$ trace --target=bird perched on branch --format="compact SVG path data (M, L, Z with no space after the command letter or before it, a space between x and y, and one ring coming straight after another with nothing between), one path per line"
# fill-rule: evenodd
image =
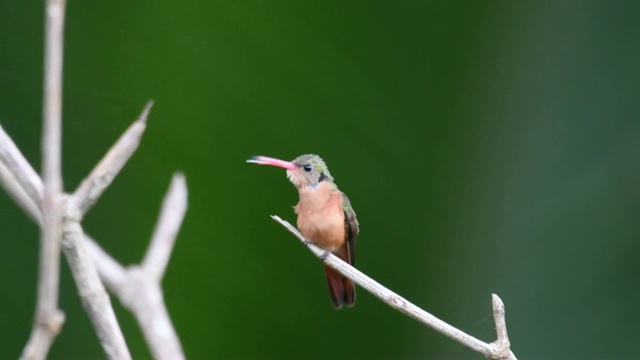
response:
M332 253L351 265L355 267L355 243L359 231L359 227L356 215L347 196L339 190L324 161L318 155L306 154L298 157L291 162L263 156L256 156L247 161L255 164L276 166L286 169L287 176L298 190L300 199L295 208L297 216L297 226L305 238L314 244ZM352 307L355 302L355 286L353 282L325 264L325 271L331 299L334 308L339 309L343 306Z

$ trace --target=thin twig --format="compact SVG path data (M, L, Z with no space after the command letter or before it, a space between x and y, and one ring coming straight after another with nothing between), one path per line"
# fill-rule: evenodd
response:
M181 226L187 207L187 191L185 179L183 174L179 173L174 175L168 192L163 202L161 213L159 218L148 249L142 263L142 267L144 271L158 282L162 279L170 257L177 234Z
M41 226L41 222L42 222L40 210L21 185L20 181L16 179L11 170L8 169L2 161L0 161L0 185L4 188L15 203L22 207L25 212L37 225Z
M126 281L127 274L125 268L101 248L94 239L93 239L88 235L86 233L84 239L87 251L91 256L102 281L107 289L112 293L115 294L118 286Z
M418 307L380 284L371 278L332 254L331 254L323 261L328 265L350 279L363 288L393 308L413 318L439 332L455 340L465 346L483 355L489 359L516 360L515 356L506 347L506 351L510 356L504 357L505 351L504 347L486 343L450 325ZM301 233L289 223L274 215L273 214L272 218L283 226L300 240L303 244L307 244L308 248L319 258L323 257L326 251L307 241Z
M89 317L106 354L108 359L131 359L125 340L117 321L112 305L95 267L85 247L83 230L80 225L78 217L72 213L78 210L69 205L66 212L63 227L62 247L72 272L83 306Z
M168 315L160 286L161 275L154 269L155 275L149 276L138 266L125 268L104 251L92 238L84 234L83 240L77 243L86 245L86 249L94 263L100 277L109 291L118 296L121 302L133 312L139 323L152 353L157 359L185 359L179 340ZM42 216L40 191L35 199L27 194L26 188L37 189L42 186L41 180L2 128L0 126L0 183L16 202L37 224ZM165 199L158 226L165 228L155 230L152 242L160 242L163 250L149 250L144 261L153 267L162 269L163 274L168 260L166 250L171 248L175 240L176 228L180 223L186 206L186 187L183 175L177 173L174 177L169 193ZM71 216L66 224L67 229L76 227L75 233L82 231L77 222L79 215L75 219ZM169 209L173 209L177 213L172 217L166 214ZM73 209L73 205L67 202L68 209ZM4 164L13 164L9 168ZM34 176L25 176L32 172ZM173 224L168 227L166 223ZM65 240L65 246L69 243Z
M178 336L174 329L167 311L160 285L157 279L146 275L139 266L123 267L109 255L91 238L85 235L86 248L94 261L100 276L108 290L119 298L121 303L135 315L149 348L155 359L174 359L179 360L185 358Z
M92 171L82 182L70 199L71 202L80 212L81 217L95 204L97 200L110 184L138 147L140 143L141 137L146 127L146 120L154 101L149 101L140 115L111 148L109 151Z
M80 217L77 210L67 200L65 208L65 228L73 230L65 233L66 237L63 237L63 249L70 265L80 293L81 298L89 316L96 327L96 331L103 344L105 352L110 358L130 359L129 353L114 315L110 302L97 275L93 275L96 271L84 247L84 235L78 222ZM18 179L18 183L11 183L15 186L5 187L8 191L12 192L14 198L22 208L29 212L38 209L38 214L29 213L31 218L35 220L42 219L42 200L36 202L29 196L20 195L27 193L26 188L36 188L41 181L39 177L23 176L34 171L16 147L12 152L2 147L11 141L6 143L0 142L0 153L5 154L8 158L5 164L16 164L5 172L0 172L3 179L0 183L4 185ZM95 315L96 309L107 312ZM105 331L111 331L113 334L104 334ZM2 130L0 135L6 135ZM108 326L102 326L105 322ZM94 293L93 289L97 289Z
M183 174L177 173L173 177L170 187L164 199L160 215L150 244L141 266L130 267L127 271L127 280L116 287L116 291L124 306L134 313L151 351L155 359L178 360L185 358L181 345L170 320L162 294L161 283L177 234L185 214L187 206L187 191L185 179Z
M60 247L62 208L61 144L63 36L64 32L65 0L48 0L46 5L45 54L45 75L43 117L42 158L44 187L42 207L43 219L41 231L39 273L38 280L38 291L35 320L30 337L22 353L22 359L44 359L61 328L64 321L64 315L58 308L59 287Z
M83 234L76 220L71 229L77 226L75 238L69 237L69 232L64 240L64 248L74 274L74 278L78 281L78 286L84 306L90 308L87 310L109 308L111 302L105 302L104 296L99 294L105 291L99 289L102 285L96 276L88 275L83 278L83 274L95 273L95 270L83 270L94 266L87 259L83 244L84 240L91 251L92 255L98 254L95 259L104 273L113 274L111 270L115 264L119 265L105 253L99 253L96 249L100 249L93 240L85 236L83 240L77 242L77 233ZM22 208L29 214L31 219L37 222L42 218L42 211L30 196L26 195L25 187L35 187L35 184L24 184L14 176L14 172L29 173L32 169L28 162L13 161L22 157L21 152L12 153L12 163L22 164L10 170L0 165L0 182ZM122 343L116 340L117 349L110 345L104 348L106 353L129 354L125 343L123 348ZM101 329L112 329L116 326L98 327L96 331L100 334ZM104 321L99 319L92 323L100 325ZM106 321L115 320L115 317L106 316ZM92 305L95 300L103 305ZM40 178L31 178L31 180L40 182ZM113 331L121 335L121 330L117 329ZM89 289L99 288L95 293ZM68 229L70 225L68 222L64 224ZM114 313L111 308L107 313ZM131 356L123 356L124 360ZM37 202L42 205L42 200ZM0 149L4 145L0 143ZM118 338L118 334L112 337ZM29 354L23 354L24 358ZM93 313L89 312L90 318ZM28 179L26 176L21 178Z
M117 293L123 305L134 314L154 358L158 360L180 360L185 358L180 342L172 324L164 302L164 298L160 284L140 267L132 266L127 271L127 281L118 287Z
M24 193L38 208L41 206L43 187L42 180L19 150L15 144L0 125L0 163L13 175L12 178L20 184ZM12 196L16 194L14 192Z
M515 359L515 355L511 352L510 347L510 343L508 338L505 315L505 307L502 301L496 294L492 294L493 313L496 326L497 339L494 343L499 349L496 359Z

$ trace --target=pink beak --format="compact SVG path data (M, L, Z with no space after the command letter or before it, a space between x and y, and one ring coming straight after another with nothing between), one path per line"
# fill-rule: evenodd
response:
M298 166L291 162L286 161L274 158L263 156L253 156L251 159L247 160L247 163L253 163L261 165L269 165L284 168L288 170L294 170L298 169Z

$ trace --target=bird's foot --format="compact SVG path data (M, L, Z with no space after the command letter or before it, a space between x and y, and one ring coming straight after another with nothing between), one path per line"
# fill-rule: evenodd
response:
M330 250L326 250L321 256L320 254L320 259L324 261L325 260L326 260L331 253L331 251Z

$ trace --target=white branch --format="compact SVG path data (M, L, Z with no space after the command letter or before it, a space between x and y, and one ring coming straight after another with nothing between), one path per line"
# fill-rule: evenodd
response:
M97 200L111 183L116 176L132 155L140 144L141 137L146 127L146 121L153 103L149 101L138 118L123 134L93 170L88 177L84 179L69 201L79 210L82 217L95 204Z
M71 269L83 306L91 321L108 359L131 359L131 357L111 304L109 297L100 279L96 269L85 247L83 230L80 225L78 216L73 213L78 211L68 204L63 226L63 250Z
M170 320L163 297L159 280L146 274L139 266L125 268L112 258L90 238L85 235L87 249L95 263L100 276L108 290L119 297L120 302L134 314L144 335L149 348L155 359L172 359L179 360L185 358L179 339Z
M174 175L170 188L163 202L161 213L159 218L149 247L142 263L143 270L152 278L159 282L163 277L179 230L187 208L187 191L185 179L183 174L179 173Z
M171 322L164 300L160 284L140 267L134 266L127 269L127 281L116 289L118 295L123 305L134 314L154 358L160 360L180 360L185 358L180 342Z
M48 0L46 4L45 55L45 75L43 117L42 162L44 185L42 208L43 218L41 227L40 256L35 320L30 337L21 355L22 359L44 359L61 328L64 321L64 315L58 308L60 260L60 245L62 214L61 137L63 39L64 29L65 0Z
M65 0L46 0L45 72L42 154L44 184L4 130L0 126L0 183L14 200L41 228L41 249L36 316L31 335L22 355L22 359L45 359L52 344L64 321L64 315L58 308L60 243L70 266L83 305L93 325L107 358L127 360L131 357L109 298L98 273L99 270L106 284L136 316L154 356L158 359L185 359L182 349L166 310L160 285L186 208L186 187L183 174L176 175L164 204L162 214L142 267L136 267L126 270L101 249L93 240L85 236L80 221L110 184L138 147L152 103L147 104L139 117L119 139L72 196L63 195L61 167L62 77L63 39Z
M494 310L494 314L499 313L496 317L497 329L501 326L498 322L500 318L504 327L504 341L489 344L463 332L418 307L380 284L374 280L331 253L324 261L328 265L350 279L363 288L393 308L413 318L439 332L455 340L465 346L483 355L489 359L516 360L515 356L509 349L509 343L506 337L506 326L504 322L504 305L499 312ZM307 241L301 233L289 223L276 216L270 216L297 237L304 244L320 259L327 252ZM499 305L503 303L494 294L494 308L498 307L495 300L498 299Z
M113 289L118 295L123 305L134 313L147 342L155 359L178 360L185 358L182 348L171 322L164 301L160 282L164 274L179 229L185 214L187 206L187 189L183 173L177 173L173 177L169 190L164 199L161 213L148 250L141 266L135 266L127 269L125 281L115 285Z
M95 263L98 272L102 281L109 291L115 294L115 289L122 283L126 281L126 269L101 248L94 239L92 239L89 235L85 234L86 249Z
M4 175L4 181L10 186L20 186L22 191L20 195L15 191L9 191L12 197L13 196L27 196L29 201L39 209L41 206L43 187L42 180L19 150L15 144L0 125L0 162L6 170L10 176ZM27 199L23 199L18 205L26 204ZM26 209L31 217L33 214ZM18 184L12 183L17 182Z
M22 176L16 174L23 174L35 173L29 164L18 150L5 152L7 144L13 144L0 127L0 140L5 136L8 142L0 142L0 156L6 154L8 159L1 158L3 164L15 164L10 168L0 166L0 182L16 201L34 221L39 222L42 217L42 201L31 199L26 188L36 189L40 181L40 177ZM82 272L95 273L95 269L84 271L82 267L93 268L86 256L86 251L81 248L85 247L82 242L68 236L64 240L64 249L70 263L74 275L74 279L78 280L78 287L85 307L104 308L105 301L99 297L100 290L96 291L97 296L93 296L90 289L98 288L102 286L99 280L95 283L96 276L88 275L88 278L83 278ZM114 350L110 344L104 351L108 353L129 354L125 344L124 350ZM108 255L97 258L102 268L111 266ZM93 305L85 302L99 301L103 305ZM74 230L82 235L82 230L76 222L78 228ZM93 323L96 324L102 324L99 320ZM91 248L98 246L91 243ZM102 329L109 329L114 327L110 326ZM122 334L118 328L116 332ZM93 241L87 238L88 243ZM106 307L111 307L109 302ZM115 339L119 335L113 335ZM76 224L71 227L72 231ZM64 224L69 227L69 223ZM89 313L90 318L93 313ZM112 308L109 312L113 313ZM95 330L99 333L100 329Z
M164 302L160 284L176 235L186 209L186 186L183 174L175 174L169 191L164 201L159 221L153 236L152 244L145 257L144 268L137 266L125 268L105 252L95 241L85 234L83 241L64 241L65 246L71 244L72 249L65 249L65 255L81 258L85 250L78 248L76 244L84 245L94 263L100 277L109 291L117 295L122 303L134 313L152 353L156 359L185 359L180 342L171 322ZM41 180L2 128L0 126L0 183L18 204L38 224L42 216L41 209L41 192L35 192L36 198L29 195L27 189L37 189L42 187ZM83 232L77 221L80 215L76 214L76 219L72 216L67 219L66 226L73 233ZM87 300L98 300L104 303L99 289L96 296L87 295ZM68 209L74 209L73 205L67 201Z
M510 343L508 338L505 315L505 307L501 299L496 294L492 294L492 300L494 320L496 325L497 339L493 344L496 346L499 351L495 359L515 359L515 355L510 351Z
M17 205L18 204L33 221L40 226L42 220L40 210L36 204L21 185L19 180L17 180L12 171L0 160L0 184L7 192ZM1 127L0 129L0 133L3 133ZM0 148L2 148L1 144Z

